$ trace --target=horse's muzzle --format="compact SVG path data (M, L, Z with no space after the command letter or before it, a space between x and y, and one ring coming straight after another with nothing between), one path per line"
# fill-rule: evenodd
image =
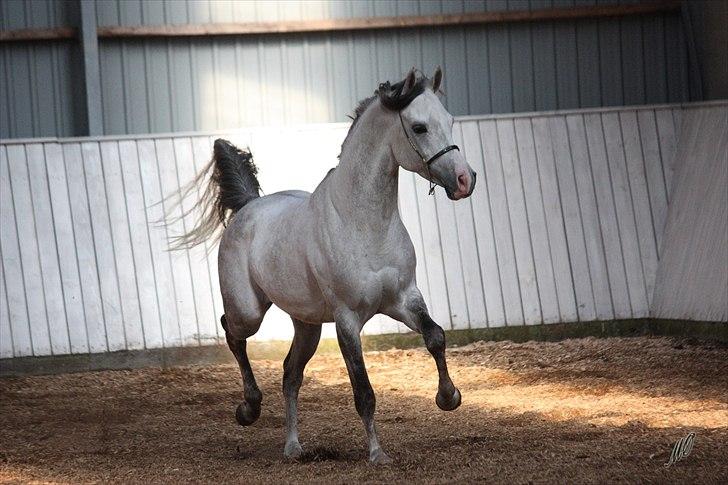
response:
M458 200L469 197L472 193L474 189L476 181L476 173L468 168L460 173L456 174L456 188L454 192L452 192L446 189L446 193L451 200Z

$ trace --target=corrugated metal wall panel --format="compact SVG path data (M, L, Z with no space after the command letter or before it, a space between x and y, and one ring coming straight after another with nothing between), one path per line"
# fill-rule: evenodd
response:
M2 109L0 116L0 137L5 138L52 136L71 136L80 134L83 127L81 97L75 94L76 74L78 63L78 49L72 40L57 43L5 44L0 45L0 102ZM71 2L16 0L0 2L0 29L7 30L30 28L49 28L73 25L76 13Z
M673 177L670 167L673 152L692 153L692 147L676 142L678 106L644 107L514 116L471 117L456 121L454 135L480 179L472 198L452 204L440 189L430 198L426 179L401 170L399 199L401 216L411 236L418 259L417 279L433 318L446 328L474 328L647 317L658 265L659 245L669 206L665 182L685 177L680 157ZM208 161L213 137L198 135L63 140L0 145L0 202L2 271L0 333L0 357L77 353L204 344L221 340L218 318L222 311L216 268L216 244L182 252L167 252L167 238L188 228L194 215L167 227L156 223L166 211L190 209L196 192L177 210L161 198L177 191ZM259 128L224 133L226 138L255 152L261 186L268 193L294 188L312 190L336 162L347 124ZM293 330L286 314L272 310L255 339L289 339ZM700 108L723 116L703 125L724 143L711 148L712 161L725 143L726 106ZM404 326L378 315L364 328L367 333L403 332ZM700 279L709 265L716 272L724 261L704 257L691 278ZM689 261L682 245L667 244L669 257ZM725 170L718 173L714 189L724 188ZM663 281L681 281L663 272ZM678 198L688 189L677 184ZM331 336L333 328L327 324L324 335Z
M381 80L397 80L413 65L430 74L438 64L445 69L446 104L454 114L476 114L689 101L688 59L678 14L627 18L418 29L302 34L229 38L147 39L101 39L99 48L104 133L112 134L224 129L265 124L345 121L359 100L371 94ZM106 0L97 2L98 25L147 25L432 14L575 6L574 0L408 1L271 2ZM4 107L0 121L0 136L7 138L80 134L84 127L84 101L76 89L80 75L80 55L73 40L54 43L4 44L0 47L0 98ZM57 1L35 2L2 2L3 29L74 24L74 4ZM594 5L596 0L578 1L579 5Z
M637 35L624 37L617 52L608 43L620 26L620 19L576 27L562 24L556 26L551 47L538 44L538 54L531 25L456 28L341 34L232 39L121 41L103 41L100 46L105 133L112 134L221 129L257 125L344 121L359 100L371 94L381 80L398 80L409 67L419 66L429 75L438 64L445 69L446 105L455 114L499 113L613 105L689 100L682 73L663 61L643 65L642 59L653 59L653 45L665 46L663 30L639 32L641 23L628 26L637 29ZM605 37L607 55L600 56L599 34ZM672 18L663 18L660 23L678 22ZM556 57L556 68L547 58Z

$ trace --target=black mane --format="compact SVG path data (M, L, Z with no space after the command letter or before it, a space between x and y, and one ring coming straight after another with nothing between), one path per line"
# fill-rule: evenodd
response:
M431 80L423 75L418 75L412 88L404 94L403 91L405 80L392 84L388 81L380 84L378 88L373 95L360 101L357 105L354 111L354 116L350 116L353 122L342 145L342 151L362 115L377 98L385 108L396 112L400 111L407 107L412 101L424 92L426 88L432 85Z

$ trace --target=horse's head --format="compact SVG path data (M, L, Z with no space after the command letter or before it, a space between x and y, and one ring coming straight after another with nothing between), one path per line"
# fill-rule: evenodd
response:
M411 70L404 80L392 86L386 84L380 87L379 97L384 106L396 112L399 119L389 141L398 164L405 169L417 173L434 184L442 186L450 199L456 200L468 197L475 188L476 174L465 160L464 156L458 147L454 144L452 130L454 118L444 107L438 95L442 79L442 70L438 67L432 80L422 77L418 77L415 70Z

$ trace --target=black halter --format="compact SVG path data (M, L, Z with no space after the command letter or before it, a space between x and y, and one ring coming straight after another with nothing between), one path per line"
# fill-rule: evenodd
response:
M428 159L421 152L411 138L404 124L404 122L400 111L399 115L400 121L405 135L409 143L413 149L421 159L425 165L426 171L427 169L428 180L430 184L428 195L433 195L436 186L432 179L430 171L430 164L449 151L456 150L461 151L457 145L450 145L445 147Z

